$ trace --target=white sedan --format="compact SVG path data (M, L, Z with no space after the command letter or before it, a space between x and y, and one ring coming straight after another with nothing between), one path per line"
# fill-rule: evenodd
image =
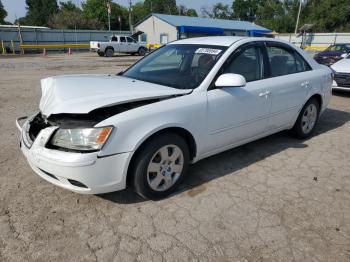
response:
M42 178L56 185L78 193L97 194L121 190L131 185L142 197L153 199L163 198L173 192L187 173L189 165L207 157L283 130L290 130L296 137L306 138L311 135L322 112L326 109L331 96L332 74L330 69L317 63L297 48L279 40L266 38L232 37L208 37L181 40L168 44L145 57L125 71L115 75L74 75L53 77L42 79L42 95L39 112L29 117L21 127L17 118L17 125L21 131L21 149L33 170Z
M331 68L334 74L333 89L336 90L346 91L350 91L350 56L347 56L347 57L335 63L331 66Z

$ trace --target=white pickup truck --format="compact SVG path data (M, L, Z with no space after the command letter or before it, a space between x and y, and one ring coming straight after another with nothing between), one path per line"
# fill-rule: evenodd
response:
M110 41L106 42L91 41L90 44L90 51L97 52L98 56L103 56L112 57L115 52L120 53L137 54L143 56L146 54L147 50L146 46L143 45L139 43L131 37L127 36L120 36L115 35L111 36Z

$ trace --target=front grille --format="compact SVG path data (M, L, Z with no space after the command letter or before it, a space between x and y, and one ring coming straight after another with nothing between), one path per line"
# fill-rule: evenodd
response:
M338 73L334 75L334 79L338 86L343 87L350 87L350 74L348 73Z

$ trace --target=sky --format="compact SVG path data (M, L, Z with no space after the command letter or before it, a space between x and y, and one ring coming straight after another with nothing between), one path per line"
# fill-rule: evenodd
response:
M24 16L26 12L25 5L25 0L2 0L2 2L5 8L8 13L8 16L4 19L10 22L14 22L15 19ZM186 6L188 8L192 8L196 9L199 13L201 7L209 7L218 2L222 2L222 3L231 5L233 1L231 0L191 0L193 1L185 0L177 0L177 4L181 4ZM112 1L125 6L128 4L128 0L114 0ZM79 4L84 0L71 0L77 4ZM131 2L137 2L141 0L139 0L134 0ZM59 0L62 1L67 1L65 0Z

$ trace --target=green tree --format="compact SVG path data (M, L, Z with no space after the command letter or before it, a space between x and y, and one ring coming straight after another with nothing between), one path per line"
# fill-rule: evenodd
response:
M183 5L179 5L177 8L178 10L178 15L185 16L198 17L198 15L195 9L191 9L185 8L187 7Z
M207 8L202 8L202 12L203 16L218 19L231 19L233 14L232 11L232 10L229 5L226 5L220 2L213 5L211 10L205 9Z
M144 9L144 4L143 2L139 2L132 6L132 13L133 23L135 24L141 21L149 14L145 8Z
M257 13L259 6L261 6L261 0L235 0L232 5L233 13L235 18L241 20L247 21L251 21L251 22L255 21Z
M49 26L53 28L64 29L99 29L102 27L96 19L86 18L82 10L72 2L68 1L69 2L60 2L60 8L59 12L51 17L49 21Z
M147 14L152 13L170 14L174 15L178 14L178 10L176 4L176 0L145 0L144 3L144 7L147 13Z
M5 22L5 17L7 16L7 12L4 7L1 0L0 1L0 24L4 24Z
M50 17L57 13L59 9L58 5L56 0L26 0L27 9L27 13L25 17L19 19L19 21L23 24L29 25L44 26L48 26L48 24Z
M190 10L189 8L185 14L187 16L194 17L198 17L197 11L194 9L190 8Z
M315 0L309 0L306 5L305 9L308 15L303 21L314 24L314 31L323 32L328 32L345 31L350 30L350 0L321 0L323 1Z
M118 19L119 15L121 19L121 30L129 30L128 13L129 15L128 9L120 5L115 3L110 0L88 0L82 4L84 14L87 18L92 19L96 19L99 25L104 29L108 29L108 19L107 4L111 4L111 30L119 30L120 26Z
M77 6L70 0L66 2L59 1L61 2L59 2L60 6L60 11L81 11L81 9Z

